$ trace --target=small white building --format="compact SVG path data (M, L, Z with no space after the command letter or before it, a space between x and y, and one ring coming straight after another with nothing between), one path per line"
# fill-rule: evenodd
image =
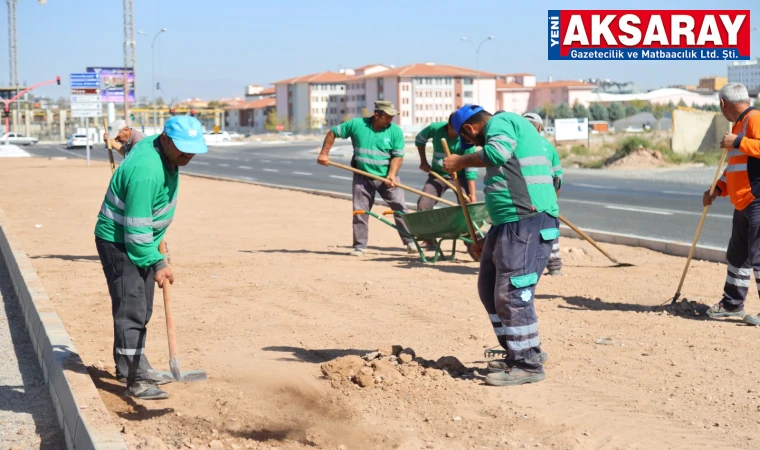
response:
M260 134L266 132L264 125L268 115L271 111L275 110L276 102L275 98L271 97L251 101L231 106L225 108L225 130L246 134Z

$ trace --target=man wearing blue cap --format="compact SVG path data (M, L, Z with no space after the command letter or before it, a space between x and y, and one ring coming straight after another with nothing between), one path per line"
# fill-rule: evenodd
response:
M551 164L547 158L541 136L526 119L515 113L505 112L493 116L480 106L466 105L455 112L451 122L465 146L475 144L483 149L468 155L451 155L444 159L443 168L451 174L468 167L487 167L484 182L485 202L492 224L484 243L473 246L472 253L481 254L478 287L480 298L486 309L498 340L507 353L505 360L490 363L486 383L499 386L514 385L542 381L545 377L543 366L546 356L541 350L534 301L535 287L547 264L553 242L559 234L559 210L553 182Z
M207 152L201 124L197 119L189 116L175 116L167 121L162 134L143 139L131 149L130 156L118 167L111 180L99 213L95 230L96 244L112 301L112 312L114 323L114 338L113 355L116 367L116 378L127 385L127 395L142 399L164 399L169 397L148 375L152 368L145 354L147 327L153 308L154 281L162 288L165 282L174 283L174 277L158 247L172 221L177 202L179 167L186 166L195 155Z

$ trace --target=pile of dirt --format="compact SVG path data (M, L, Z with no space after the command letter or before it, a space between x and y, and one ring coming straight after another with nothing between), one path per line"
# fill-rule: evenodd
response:
M453 378L472 378L475 369L466 367L460 360L452 356L444 356L435 361L417 357L413 349L395 345L369 353L361 357L353 355L338 358L321 365L322 374L331 381L334 387L340 387L346 384L353 384L363 388L396 384L422 377L430 379L439 379L445 376Z
M671 303L661 307L653 308L654 311L665 313L669 315L687 317L696 317L707 318L706 314L709 306L702 303L684 298L679 302Z
M664 158L662 154L659 150L652 150L641 147L626 154L619 152L608 159L604 164L607 169L634 169L660 167L665 167L671 165Z

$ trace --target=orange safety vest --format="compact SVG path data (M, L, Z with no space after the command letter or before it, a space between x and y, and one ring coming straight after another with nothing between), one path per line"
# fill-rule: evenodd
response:
M720 196L729 196L731 202L737 210L744 210L755 198L752 192L752 184L750 180L751 171L756 185L760 185L760 115L756 109L748 109L733 126L732 133L737 135L738 146L734 146L728 153L728 164L716 186L720 188ZM754 167L752 170L748 171L748 163ZM757 160L750 162L750 157Z

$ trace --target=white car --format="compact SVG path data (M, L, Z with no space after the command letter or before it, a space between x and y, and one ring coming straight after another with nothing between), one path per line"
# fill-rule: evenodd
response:
M640 133L644 131L644 129L640 127L632 126L628 126L630 127L625 128L624 132L631 133Z
M222 131L222 132L214 134L213 132L204 132L204 139L207 145L214 144L230 142L231 138L230 134L226 131Z
M0 137L0 143L4 144L19 145L35 145L39 139L34 137L27 137L22 134L16 133L10 132L12 133L7 133Z
M89 144L91 147L93 143L92 137L88 139L86 134L72 134L69 138L67 142L67 148L69 149L77 147L85 147Z

